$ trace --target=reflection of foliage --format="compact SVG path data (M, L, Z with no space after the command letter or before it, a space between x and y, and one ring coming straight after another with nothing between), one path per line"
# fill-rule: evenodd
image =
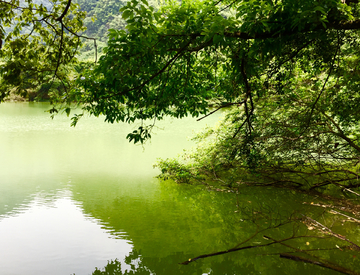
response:
M149 271L147 267L142 264L142 262L141 255L136 251L132 251L125 259L125 263L131 266L131 269L129 270L122 271L121 264L117 259L113 260L110 260L103 270L96 268L92 275L130 275L134 274L139 275L149 275L153 273Z
M314 270L312 266L320 266L325 273L330 270L351 275L359 275L355 271L359 265L360 247L354 242L342 235L335 233L334 228L330 228L311 218L300 214L294 214L289 217L274 214L272 209L260 208L256 210L248 208L241 211L244 217L254 224L253 231L250 237L230 249L194 257L182 263L184 269L177 270L178 263L168 256L163 258L153 259L143 256L136 249L126 257L124 262L131 267L125 271L118 260L111 260L103 270L96 268L92 275L121 275L140 274L144 275L157 274L203 274L204 271L199 264L207 258L222 255L224 259L219 262L212 258L212 265L206 274L237 274L241 271L251 274L252 266L247 266L243 270L231 260L226 264L229 259L228 255L237 251L236 258L243 258L243 254L238 254L246 251L245 257L247 264L254 262L255 264L259 255L265 261L271 258L279 264L276 258L292 260L295 268L299 267L298 263L307 263L307 270ZM336 223L333 216L324 217L324 222L332 218L332 224ZM187 256L182 254L174 255L179 261ZM315 269L320 275L322 269ZM197 265L187 265L196 261ZM258 267L254 270L258 272L262 269ZM268 269L267 274L273 274ZM317 213L319 217L324 215ZM284 263L289 265L289 261Z
M270 225L264 228L260 229L259 223L257 229L252 236L238 244L233 248L208 254L204 254L190 259L180 264L187 265L198 260L244 250L261 250L263 255L277 255L281 258L310 264L318 266L345 274L354 275L359 275L356 271L359 264L360 247L357 243L340 234L336 233L332 229L317 221L304 215L293 215L287 219L275 221L269 220ZM258 218L262 219L272 213L257 211L249 214L254 223L258 222ZM332 227L339 219L338 217L332 220ZM288 237L284 238L291 230L291 226L293 233ZM283 227L288 227L285 231L280 229ZM349 221L351 217L345 215ZM359 223L360 221L353 218L352 219ZM336 215L341 213L334 211ZM280 232L274 231L279 228ZM269 234L276 235L271 237Z
M246 243L239 246L264 244L271 241L263 239L263 234L277 241L294 236L308 236L303 238L295 238L282 242L304 250L315 249L309 253L355 271L359 263L357 251L349 250L349 244L325 233L317 232L301 214L318 221L335 233L345 236L355 243L360 243L355 223L343 222L342 215L334 215L329 211L336 211L356 218L356 216L345 212L344 205L332 205L325 199L310 200L309 196L282 189L243 186L237 193L229 192L215 192L199 186L178 185L171 182L147 184L136 182L126 186L103 175L101 184L88 180L74 186L74 198L81 202L85 213L99 220L113 235L130 240L136 250L141 251L141 265L156 274L221 274L286 274L314 274L314 270L321 270L315 274L329 274L327 270L293 261L287 261L279 257L279 253L286 253L291 250L279 243L256 249L248 249L200 260L185 266L178 263L202 254L226 250L233 247L238 243L253 236L255 232L260 232ZM136 196L130 194L135 190ZM317 250L322 247L327 250ZM348 206L346 211L352 210ZM337 244L343 251L336 247Z
M105 266L103 271L97 268L95 270L92 274L95 275L120 275L124 274L121 270L121 261L120 263L117 259L107 262L109 263Z

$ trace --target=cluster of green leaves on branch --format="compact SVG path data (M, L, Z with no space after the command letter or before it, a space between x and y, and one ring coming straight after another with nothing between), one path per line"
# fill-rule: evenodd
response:
M24 96L44 90L49 91L63 94L68 92L72 81L68 66L72 66L76 60L74 57L78 51L81 44L79 33L84 31L83 20L86 14L79 10L77 5L70 0L63 0L59 1L55 0L44 1L26 0L23 1L15 0L0 2L0 102L11 93L15 93Z
M267 175L272 179L302 185L298 179L313 187L319 187L332 183L345 187L357 186L358 168L360 153L359 134L360 105L359 34L360 22L358 1L330 0L267 0L236 0L170 1L156 10L145 1L131 0L121 10L127 25L126 30L110 30L108 46L95 69L85 72L74 95L85 105L84 109L94 115L105 115L107 121L142 122L141 128L128 135L129 141L142 142L148 138L155 121L168 116L178 117L206 115L214 108L218 110L228 107L231 111L217 133L209 134L212 145L201 159L211 162L202 167L218 169L236 167L235 174L242 168L252 175ZM318 182L307 182L306 175L323 175Z

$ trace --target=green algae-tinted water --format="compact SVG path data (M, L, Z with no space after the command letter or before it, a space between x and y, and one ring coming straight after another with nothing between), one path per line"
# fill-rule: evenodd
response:
M92 274L96 268L103 270L107 263L116 260L115 265L121 265L121 273L132 270L139 274L314 274L338 274L333 271L308 264L281 259L275 252L288 250L280 246L240 251L199 260L188 265L178 264L190 258L231 248L250 237L258 229L287 218L293 211L319 217L322 212L309 208L310 199L287 190L244 187L238 193L209 191L205 188L158 181L155 176L160 172L152 167L157 158L174 157L193 144L187 138L207 124L211 126L217 121L216 116L200 122L190 118L179 120L168 119L158 124L159 128L153 136L153 140L143 147L129 144L125 137L133 128L127 124L105 124L102 118L87 117L81 120L75 128L70 127L70 119L59 114L53 121L45 111L50 108L47 103L6 103L0 105L0 273L6 275L59 274ZM279 239L291 236L296 231L305 230L301 225L297 228L292 224L271 230L271 236ZM292 243L298 247L311 246L318 241L306 239ZM342 262L352 261L351 268L358 262L355 254L343 256ZM257 245L265 241L260 234L246 244ZM331 259L339 256L327 251L323 257ZM335 247L336 243L329 240L329 246Z

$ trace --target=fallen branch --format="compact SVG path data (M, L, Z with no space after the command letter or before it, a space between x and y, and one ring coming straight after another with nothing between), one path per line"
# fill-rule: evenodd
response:
M352 220L358 223L360 223L360 220L356 219L352 217L339 212L334 210L331 210L328 212L344 216L345 217L350 220Z
M343 188L344 190L354 194L358 196L360 196L360 194L357 193L347 188Z
M324 268L330 269L344 274L353 275L359 275L360 273L355 272L339 266L321 261L311 259L299 256L294 255L287 253L280 253L280 257L283 258L301 262L308 263L320 266Z
M318 236L294 236L280 240L275 240L267 236L262 236L266 239L271 240L273 241L265 244L264 244L240 247L237 247L237 246L231 249L226 250L208 254L204 254L188 260L178 264L186 265L199 259L215 256L225 254L232 252L248 249L264 247L279 243L284 245L283 242L293 239L300 238L322 238Z
M232 252L248 249L262 247L268 246L277 243L275 242L270 242L270 243L259 245L249 246L234 248L228 250L212 253L208 254L204 254L194 258L190 258L190 259L184 262L178 264L186 265L199 259L215 256L225 254Z
M317 221L311 218L304 215L303 216L318 226L321 227L322 230L326 229L328 234L332 236L347 242L353 245L356 249L360 250L360 246L359 246L353 242L346 238L346 237L339 234L335 233L330 229Z

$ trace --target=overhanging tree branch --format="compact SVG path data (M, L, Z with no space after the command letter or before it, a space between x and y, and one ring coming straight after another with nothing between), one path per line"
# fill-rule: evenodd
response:
M54 20L61 22L62 24L62 19L64 18L68 11L70 7L72 0L68 0L67 4L63 12L60 17L59 17L56 19Z

